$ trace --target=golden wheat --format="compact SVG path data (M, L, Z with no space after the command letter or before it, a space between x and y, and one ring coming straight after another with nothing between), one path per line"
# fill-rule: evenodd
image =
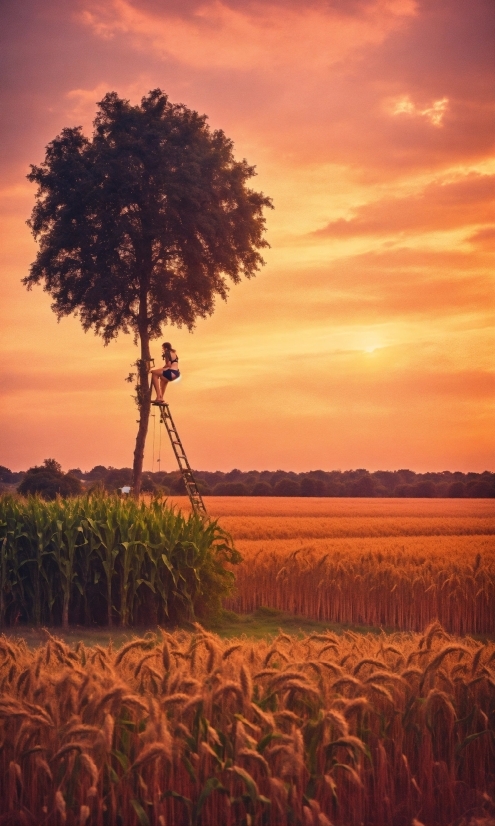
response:
M267 552L247 557L237 571L237 595L226 602L226 606L244 614L264 606L323 621L380 626L405 630L418 630L438 618L448 630L455 633L493 633L495 629L495 559L493 553L466 557L459 553L439 553L432 555L418 555L401 548L387 553L377 552L343 555L339 549L322 555L316 550L307 548L286 554Z
M237 594L225 603L226 607L244 613L266 606L324 621L382 626L407 630L418 630L438 618L448 631L455 633L495 633L495 504L489 500L397 500L262 499L221 497L208 500L215 514L222 514L222 525L232 533L244 561L236 570Z
M80 644L74 651L51 636L39 650L29 650L23 641L0 639L0 791L1 823L127 824L226 826L249 822L253 825L389 826L416 821L429 824L469 823L471 817L486 818L493 807L491 785L495 770L493 723L495 715L495 643L451 638L437 622L420 634L315 634L301 639L281 633L275 641L222 640L198 626L192 635L183 630L136 639L116 653L103 648L104 656Z
M298 516L318 518L365 518L395 517L460 518L493 518L495 509L494 501L489 499L460 499L344 498L249 497L209 496L205 500L209 513L216 518L222 517L283 517ZM168 501L184 510L191 509L188 497L171 497Z

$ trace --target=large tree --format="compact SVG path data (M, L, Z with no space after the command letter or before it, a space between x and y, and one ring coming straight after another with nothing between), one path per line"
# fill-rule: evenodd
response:
M220 130L211 131L206 118L182 105L172 104L159 88L134 105L109 92L98 105L92 140L83 135L81 127L66 128L48 145L44 163L32 167L27 179L39 185L29 226L39 243L39 253L23 283L29 288L42 282L53 299L52 308L59 318L77 313L85 330L93 329L107 343L121 333L133 333L141 355L137 362L137 402L139 410L139 425L134 453L133 484L135 495L140 491L144 450L150 413L151 391L149 379L150 341L161 335L164 324L193 328L197 318L212 314L217 295L226 300L229 280L237 284L243 275L251 278L263 263L259 250L265 246L263 208L271 206L270 199L246 186L256 170L245 161L234 160L232 141Z

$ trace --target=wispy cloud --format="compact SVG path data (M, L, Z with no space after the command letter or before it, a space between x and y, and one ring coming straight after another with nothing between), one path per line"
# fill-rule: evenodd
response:
M495 175L483 175L471 173L456 180L434 181L419 192L414 193L408 197L390 197L362 205L355 210L352 217L340 219L313 233L320 237L336 237L360 235L387 235L401 233L424 233L461 227L466 229L478 225L493 225L495 213Z
M441 126L449 105L449 99L444 97L429 104L423 107L414 103L409 95L406 94L394 99L386 101L386 109L394 116L400 116L405 115L411 117L423 118L429 122L434 126L439 127Z
M229 4L216 0L191 6L169 5L153 9L127 0L112 0L106 5L89 3L81 13L81 18L99 38L110 39L122 35L128 36L135 49L152 49L161 57L169 56L185 64L198 68L236 69L250 72L271 69L279 70L288 65L298 65L307 72L313 68L328 67L368 44L378 45L401 21L415 13L416 3L411 0L372 0L362 3L350 4L347 10L343 4L334 6L322 3L298 4L266 2L262 3Z
M205 467L391 467L484 469L495 464L493 421L493 193L494 189L493 130L495 119L491 38L495 7L488 1L428 0L220 0L77 0L72 4L29 0L13 5L0 34L6 66L2 108L10 115L5 131L0 196L2 295L1 300L3 400L0 423L4 447L0 462L16 469L53 455L66 466L125 465L131 461L136 416L129 386L123 380L137 354L130 338L123 337L106 349L73 318L57 323L43 290L25 291L20 282L34 257L35 245L24 222L33 204L33 187L24 180L29 164L41 162L46 144L65 126L80 124L89 133L98 100L112 90L136 103L152 88L161 87L172 99L208 114L213 128L222 128L234 141L236 155L258 166L254 185L274 198L275 210L268 217L267 265L257 278L236 286L210 319L200 321L193 337L183 330L167 330L179 352L185 376L171 397L193 464ZM37 411L25 402L34 394Z

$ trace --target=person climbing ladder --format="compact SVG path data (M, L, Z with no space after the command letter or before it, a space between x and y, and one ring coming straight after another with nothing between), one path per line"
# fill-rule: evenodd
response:
M178 366L178 357L177 353L172 347L171 342L164 342L162 345L162 353L165 363L164 367L154 368L151 370L152 376L152 381L156 394L156 399L151 403L154 405L163 405L164 401L163 397L168 383L174 381L180 377L180 372Z
M173 349L170 342L163 342L162 347L162 353L165 363L163 367L151 369L152 383L156 393L156 398L151 404L159 406L159 418L167 431L190 502L194 513L202 517L207 517L207 511L179 436L170 412L169 405L164 401L163 397L167 384L178 379L180 375L177 352Z

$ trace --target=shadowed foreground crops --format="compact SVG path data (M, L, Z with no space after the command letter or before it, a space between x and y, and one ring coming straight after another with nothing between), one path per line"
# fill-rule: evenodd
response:
M24 641L0 640L0 776L1 824L126 824L226 826L324 826L329 823L344 826L409 826L414 818L425 825L464 823L493 814L495 758L495 643L483 645L468 638L459 643L435 623L422 636L409 634L372 636L320 634L299 639L282 634L272 642L222 641L197 625L196 632L151 633L124 646L117 654L109 648L76 646L74 650L51 636L39 649L29 650Z

